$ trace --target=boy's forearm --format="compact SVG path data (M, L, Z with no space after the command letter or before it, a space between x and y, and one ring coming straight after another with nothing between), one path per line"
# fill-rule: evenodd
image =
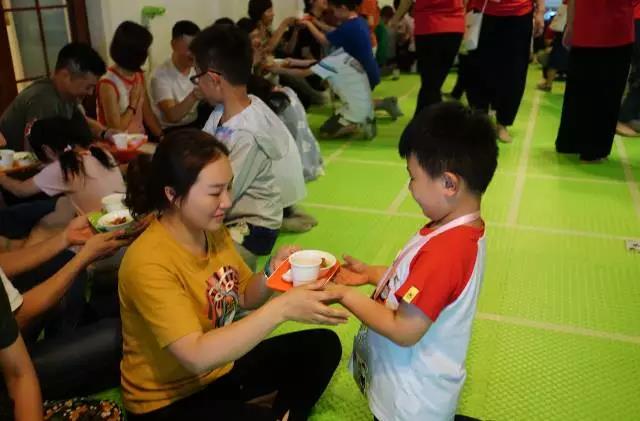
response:
M382 279L385 273L389 269L385 266L373 266L371 265L367 267L367 272L368 282L373 285L377 287L378 282Z
M367 296L362 294L356 289L349 287L344 287L344 295L341 304L354 314L361 322L376 332L396 342L399 332L396 325L395 312L391 310L384 305L373 300Z

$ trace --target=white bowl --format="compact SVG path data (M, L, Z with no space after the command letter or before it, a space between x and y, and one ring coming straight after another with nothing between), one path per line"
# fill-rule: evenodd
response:
M314 254L320 257L322 261L320 268L319 278L325 277L335 265L337 261L336 257L329 253L324 251L314 250L307 250L307 252Z
M109 232L115 231L124 230L133 224L134 220L129 210L125 209L110 212L100 218L97 223L98 227L103 229ZM119 218L125 218L127 221L117 224L113 224L112 221Z
M120 210L125 210L126 208L124 204L125 194L119 193L114 193L116 194L111 194L104 197L101 200L102 207L104 211L108 213Z

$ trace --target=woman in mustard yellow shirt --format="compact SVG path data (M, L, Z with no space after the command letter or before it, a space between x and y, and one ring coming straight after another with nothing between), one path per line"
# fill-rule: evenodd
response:
M234 244L223 224L225 211L232 206L230 193L233 177L226 147L211 136L198 130L182 130L166 136L151 160L140 160L129 168L127 202L135 214L157 213L158 217L130 247L123 260L119 275L119 289L124 347L121 374L123 397L130 420L305 420L330 380L341 356L341 346L336 333L325 329L308 330L265 339L280 324L287 320L334 325L345 322L348 313L326 306L340 297L333 293L320 290L320 285L295 288L269 301L271 293L265 286L266 273L252 273L235 250ZM246 402L277 391L272 408L263 408ZM287 257L294 248L280 249L264 270L269 272ZM241 320L232 321L238 307L256 310Z

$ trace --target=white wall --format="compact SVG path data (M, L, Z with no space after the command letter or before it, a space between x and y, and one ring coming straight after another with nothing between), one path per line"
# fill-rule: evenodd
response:
M89 26L93 46L104 58L108 60L108 50L111 38L118 25L125 20L130 20L140 23L142 6L161 6L166 8L165 16L157 17L151 22L150 29L154 37L150 57L154 66L165 60L170 54L170 48L171 28L176 21L184 19L192 20L203 28L211 24L220 17L229 17L236 20L246 15L248 0L91 0L86 2ZM300 0L273 0L276 25L285 17L295 15L300 8Z

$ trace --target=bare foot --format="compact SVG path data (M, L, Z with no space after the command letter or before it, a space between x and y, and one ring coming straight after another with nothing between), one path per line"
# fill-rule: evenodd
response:
M508 130L505 126L498 124L497 125L497 130L498 140L503 143L512 143L513 139Z
M640 133L636 132L633 128L625 123L621 122L618 122L616 128L616 133L621 136L628 137L639 137Z

